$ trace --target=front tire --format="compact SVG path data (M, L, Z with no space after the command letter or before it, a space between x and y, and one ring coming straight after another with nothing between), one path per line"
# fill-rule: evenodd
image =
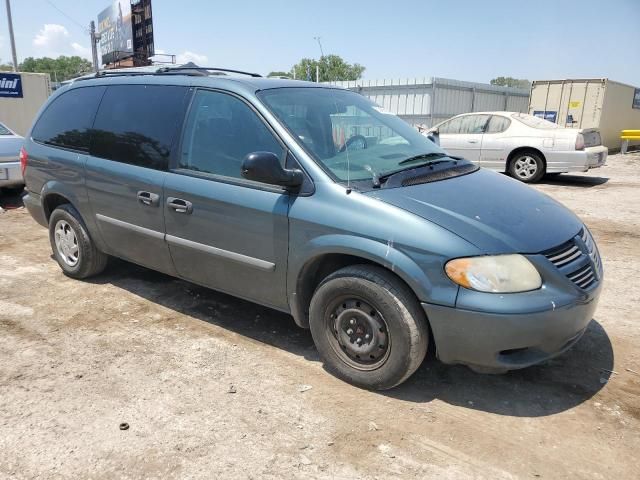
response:
M66 276L78 279L82 279L90 277L102 272L106 266L108 257L96 247L84 225L80 215L74 207L69 204L63 204L55 209L52 213L49 220L49 237L54 256Z
M533 151L523 151L514 155L509 165L509 173L512 177L525 183L534 183L539 181L545 174L545 164L541 155Z
M421 364L426 354L429 337L429 331L424 313L411 290L394 275L381 267L365 265L358 265L343 268L324 279L314 293L310 307L310 326L313 339L326 369L339 378L360 387L376 390L390 389L406 380Z

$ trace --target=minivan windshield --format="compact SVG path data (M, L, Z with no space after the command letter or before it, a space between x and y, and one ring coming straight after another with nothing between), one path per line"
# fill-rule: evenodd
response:
M439 157L446 156L445 152L398 117L359 94L351 91L329 88L295 87L265 90L258 93L259 97L298 140L305 149L339 181L349 181L368 180L400 170L435 161Z

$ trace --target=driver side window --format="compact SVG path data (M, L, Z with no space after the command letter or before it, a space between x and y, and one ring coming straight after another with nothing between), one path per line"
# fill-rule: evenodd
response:
M241 178L241 164L247 154L258 151L265 151L275 153L279 158L283 158L283 147L259 117L246 103L232 95L215 91L199 90L194 97L184 131L179 168L236 178Z
M440 125L438 129L439 133L444 134L456 134L460 133L460 128L464 118L464 116L460 117L456 117Z

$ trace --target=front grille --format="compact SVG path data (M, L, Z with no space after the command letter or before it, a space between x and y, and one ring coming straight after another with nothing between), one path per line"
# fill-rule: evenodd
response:
M595 275L593 267L589 264L580 268L576 271L568 276L571 281L581 288L585 289L595 282Z
M602 268L598 251L594 241L587 229L583 227L576 237L557 247L543 253L546 258L557 268L563 273L578 287L585 290L593 286L598 282Z

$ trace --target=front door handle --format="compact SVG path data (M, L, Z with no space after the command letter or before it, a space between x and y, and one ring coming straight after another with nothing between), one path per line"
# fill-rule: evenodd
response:
M478 140L468 140L468 143L472 143L473 144L478 143Z
M191 202L181 199L173 197L167 197L167 204L169 208L173 209L176 213L180 213L191 214L193 210L193 205Z
M154 193L146 191L138 191L137 194L138 201L143 204L149 206L158 206L160 196Z

